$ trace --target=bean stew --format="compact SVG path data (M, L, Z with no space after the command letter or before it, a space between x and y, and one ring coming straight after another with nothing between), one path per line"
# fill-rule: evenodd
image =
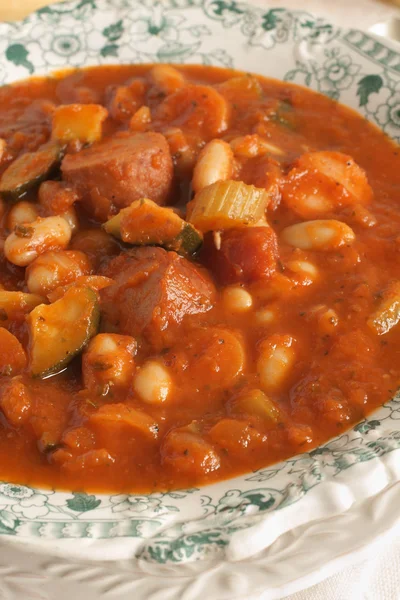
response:
M96 67L27 80L0 89L0 475L3 480L67 490L152 492L210 483L256 469L310 449L345 431L392 397L400 383L400 149L372 124L345 106L305 88L236 71L203 66L133 65Z

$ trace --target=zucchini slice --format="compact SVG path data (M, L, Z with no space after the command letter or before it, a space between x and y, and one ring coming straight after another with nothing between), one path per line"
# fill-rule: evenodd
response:
M244 414L260 418L267 423L271 425L276 425L280 419L280 411L276 404L262 391L258 389L253 389L242 394L231 403L230 410L235 415L240 415Z
M83 348L88 341L98 331L100 313L97 295L91 288L80 286L70 287L61 299L49 305L39 305L27 317L30 339L30 371L33 377L46 377L57 373L64 369L67 365Z
M145 198L134 202L128 207L123 209L103 225L105 231L126 243L134 245L154 245L161 246L168 250L172 250L184 255L192 254L198 250L202 243L202 234L178 215L171 208L161 207L151 200Z
M38 149L37 151L26 153L20 156L6 169L1 178L0 183L0 192L4 199L11 201L16 201L28 191L55 174L59 168L63 154L61 146L55 142L49 142Z

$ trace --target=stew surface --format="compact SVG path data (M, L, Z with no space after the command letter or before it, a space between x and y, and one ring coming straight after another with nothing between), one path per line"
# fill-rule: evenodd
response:
M201 66L176 68L165 65L96 67L22 82L0 89L0 374L0 477L4 480L74 490L149 492L203 484L247 472L307 450L340 433L392 397L400 382L400 164L398 147L362 117L334 101L297 86L237 72Z

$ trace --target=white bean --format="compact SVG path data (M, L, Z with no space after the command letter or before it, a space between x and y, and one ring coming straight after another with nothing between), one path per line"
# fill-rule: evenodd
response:
M293 260L286 263L284 266L295 274L294 280L299 279L298 283L305 286L309 285L316 281L319 275L318 270L315 265L308 261L299 259L297 260Z
M356 204L350 207L350 215L351 220L364 228L368 228L376 226L378 221L374 214L361 204Z
M281 234L281 239L289 245L305 250L332 250L345 245L351 244L355 240L355 235L352 229L346 224L340 221L334 220L314 220L300 223L290 226L284 229Z
M10 210L7 217L7 228L12 232L18 224L19 225L30 223L34 221L38 218L39 214L36 205L30 202L25 201L21 201L13 205Z
M26 281L28 289L31 293L46 295L60 286L65 285L75 280L80 276L89 274L91 269L90 262L84 253L77 251L49 251L37 257L28 267L26 271Z
M206 144L200 153L194 169L192 181L192 187L195 192L198 192L204 188L218 181L225 181L231 177L233 165L233 153L231 148L228 143L219 139L215 139Z
M103 394L107 393L111 387L128 387L133 377L134 369L134 357L136 353L137 343L133 337L124 335L112 334L98 334L91 340L83 356L82 363L82 370L85 387L90 390L97 391Z
M181 73L175 68L169 65L163 64L161 65L157 65L152 68L150 72L150 76L155 85L161 90L167 94L170 94L174 92L183 87L185 83L185 79L182 73Z
M226 309L232 312L244 312L248 310L252 307L253 302L251 294L241 287L239 286L234 286L225 288L222 294L222 300L224 305Z
M159 404L165 402L170 394L172 386L172 381L168 372L164 366L155 360L150 360L142 366L135 378L133 388L143 402L150 404Z
M71 229L71 232L74 233L79 229L79 222L77 214L75 209L72 205L68 210L61 214L60 215L69 225Z
M257 311L255 315L256 320L258 324L263 325L267 325L275 321L276 319L276 313L272 310L268 308L264 308Z
M257 363L257 370L260 380L261 387L267 392L273 391L279 388L288 376L295 361L294 339L289 335L281 335L275 334L266 340L261 344L260 353Z
M67 222L60 216L52 216L54 217L38 218L32 223L25 225L18 225L13 233L10 234L5 241L4 248L4 253L7 259L15 265L24 267L31 263L38 256L50 250L60 250L67 247L71 238L71 229Z

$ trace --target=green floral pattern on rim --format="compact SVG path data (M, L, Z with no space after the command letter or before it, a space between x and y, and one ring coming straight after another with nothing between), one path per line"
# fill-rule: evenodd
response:
M0 23L0 82L5 84L30 75L48 73L58 68L133 62L159 62L198 63L240 68L305 85L348 104L373 121L396 140L400 140L400 53L383 43L357 30L343 31L302 11L289 12L281 8L267 10L231 0L78 0L43 8L18 24ZM284 511L290 528L304 522L299 515L305 514L310 521L327 515L314 511L307 515L307 495L323 499L325 486L340 481L354 502L361 493L353 479L362 473L363 485L373 495L391 483L400 480L400 467L393 467L390 456L400 448L400 399L395 398L372 418L361 423L352 430L314 451L240 478L205 488L145 496L124 494L100 495L36 490L30 487L0 481L0 534L46 540L85 538L101 539L126 538L137 540L135 551L138 558L158 563L178 563L225 556L233 538L267 522L279 511ZM342 506L339 492L330 495L330 508ZM377 480L373 475L383 469L384 475ZM362 467L366 462L369 466L367 474ZM298 502L303 509L294 511Z

